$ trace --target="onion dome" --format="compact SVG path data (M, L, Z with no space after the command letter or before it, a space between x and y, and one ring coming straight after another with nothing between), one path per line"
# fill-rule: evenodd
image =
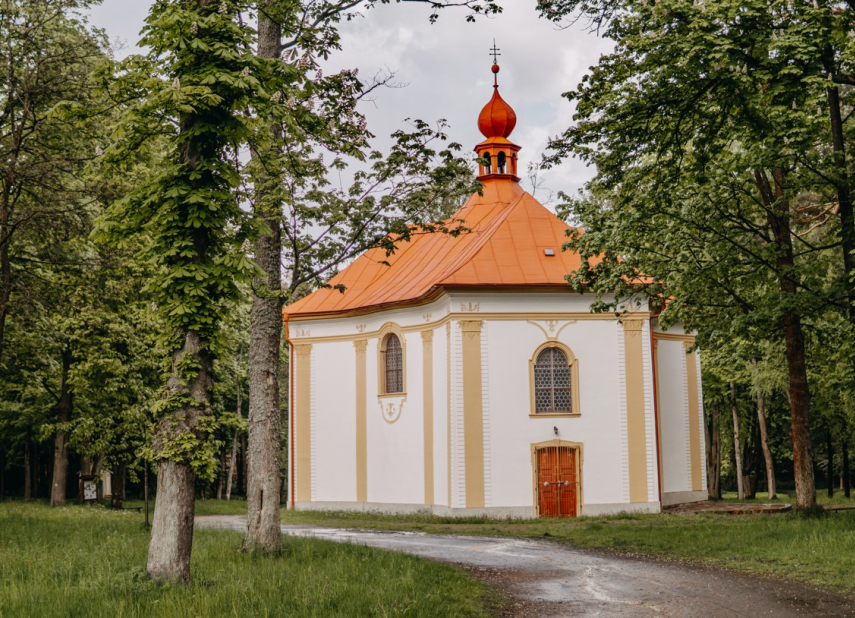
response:
M493 64L491 68L494 75L494 91L491 100L482 110L478 119L479 130L487 138L501 137L506 138L510 136L516 124L516 115L514 111L502 98L498 91L497 76L500 69L498 64Z

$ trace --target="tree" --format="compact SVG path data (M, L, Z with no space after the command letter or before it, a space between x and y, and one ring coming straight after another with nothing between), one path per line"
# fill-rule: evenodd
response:
M466 164L451 155L457 145L437 154L428 144L446 136L416 120L413 133L398 132L396 146L387 158L373 151L368 157L376 162L370 171L357 173L349 190L330 191L326 167L319 152L333 152L332 169L344 169L343 155L362 160L369 136L362 116L355 110L358 100L386 82L382 79L363 85L352 70L324 78L314 58L327 56L340 45L335 24L351 17L353 9L372 7L376 2L359 0L289 3L265 0L259 4L257 56L269 69L268 91L273 91L268 102L259 102L257 128L251 143L252 162L248 171L254 192L253 214L265 230L253 243L254 260L263 273L253 281L249 358L250 382L248 529L243 548L277 552L281 545L279 518L281 429L278 380L281 336L281 311L283 304L294 300L295 291L306 284L322 285L326 274L370 247L384 242L389 251L409 237L412 223L422 232L436 232L441 206L472 187L472 176ZM443 1L430 2L432 22L444 6L466 6L476 15L500 12L495 2L477 0ZM286 289L281 286L282 241L288 266ZM313 80L307 75L318 68Z
M252 71L257 67L251 50L252 32L236 13L243 6L209 0L161 0L152 7L141 42L151 50L145 58L133 57L126 62L119 90L122 96L138 95L123 124L124 137L111 147L110 157L117 159L152 135L165 135L170 147L160 174L150 183L114 207L102 233L115 237L144 233L150 241L145 253L157 270L147 287L167 328L161 337L172 358L170 375L154 412L157 422L151 456L158 465L157 494L147 569L149 576L160 581L189 582L196 477L212 478L217 465L211 405L212 366L220 324L228 307L240 297L239 282L248 280L256 271L240 249L251 233L236 191L239 181L238 150L247 133L243 113L259 84Z
M23 237L30 231L67 222L75 217L85 198L80 192L79 176L88 162L94 158L97 133L102 130L100 124L93 121L93 74L97 66L106 60L104 39L90 29L79 13L93 3L88 0L1 0L0 5L0 38L2 42L0 100L0 250L0 362L4 352L6 320L15 302L15 293L26 295L21 272L34 265L21 255L21 246L27 243Z
M816 34L816 20L826 7L791 11L785 3L770 2L694 4L678 0L654 5L543 0L541 6L552 19L578 8L617 41L617 52L603 58L584 83L567 97L577 102L577 124L556 142L559 156L573 151L598 166L598 176L591 188L601 192L601 218L594 220L593 208L576 210L583 222L596 232L574 240L575 247L611 244L609 259L601 267L583 268L575 282L591 276L631 297L639 270L665 285L647 286L653 296L674 295L667 311L688 321L692 307L696 316L728 317L764 332L764 324L776 323L786 351L798 506L811 509L815 502L809 430L810 393L805 346L805 319L831 306L846 308L848 283L823 281L812 269L811 259L840 247L840 241L816 244L812 230L830 224L828 202L834 159L828 155L827 76L822 67L822 51L827 41ZM759 285L763 295L752 293Z

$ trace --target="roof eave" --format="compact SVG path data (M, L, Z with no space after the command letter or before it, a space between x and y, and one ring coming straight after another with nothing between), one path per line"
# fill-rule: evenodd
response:
M472 292L512 292L521 291L539 293L561 292L576 293L570 286L564 283L518 284L514 285L500 284L480 284L443 284L433 286L424 294L416 298L348 309L310 312L289 313L286 306L283 310L283 316L287 316L289 321L330 319L361 316L388 310L412 307L428 304L435 301L449 292L463 291Z

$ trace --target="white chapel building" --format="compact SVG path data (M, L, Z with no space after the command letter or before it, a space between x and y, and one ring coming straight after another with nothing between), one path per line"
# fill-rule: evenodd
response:
M291 390L289 440L291 508L375 510L390 512L428 511L441 515L485 515L501 517L567 517L631 511L658 512L663 506L707 499L699 355L691 349L695 339L677 326L664 332L645 308L620 315L590 313L591 295L572 292L564 276L580 266L579 255L561 250L568 226L521 188L517 174L519 147L508 140L517 120L496 86L477 122L486 139L474 148L486 165L480 166L483 195L474 194L453 217L471 230L456 237L440 233L415 236L388 258L382 248L369 250L329 282L346 290L322 288L284 309L291 351Z

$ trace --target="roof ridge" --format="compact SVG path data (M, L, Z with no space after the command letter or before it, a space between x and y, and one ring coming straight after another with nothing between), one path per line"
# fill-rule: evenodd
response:
M492 221L490 225L490 233L485 235L484 239L473 249L472 253L463 259L456 265L452 264L449 271L448 269L439 275L434 285L440 285L447 279L452 276L467 264L473 260L484 248L495 233L507 219L510 214L529 193L524 190L514 201L510 202L503 212Z

